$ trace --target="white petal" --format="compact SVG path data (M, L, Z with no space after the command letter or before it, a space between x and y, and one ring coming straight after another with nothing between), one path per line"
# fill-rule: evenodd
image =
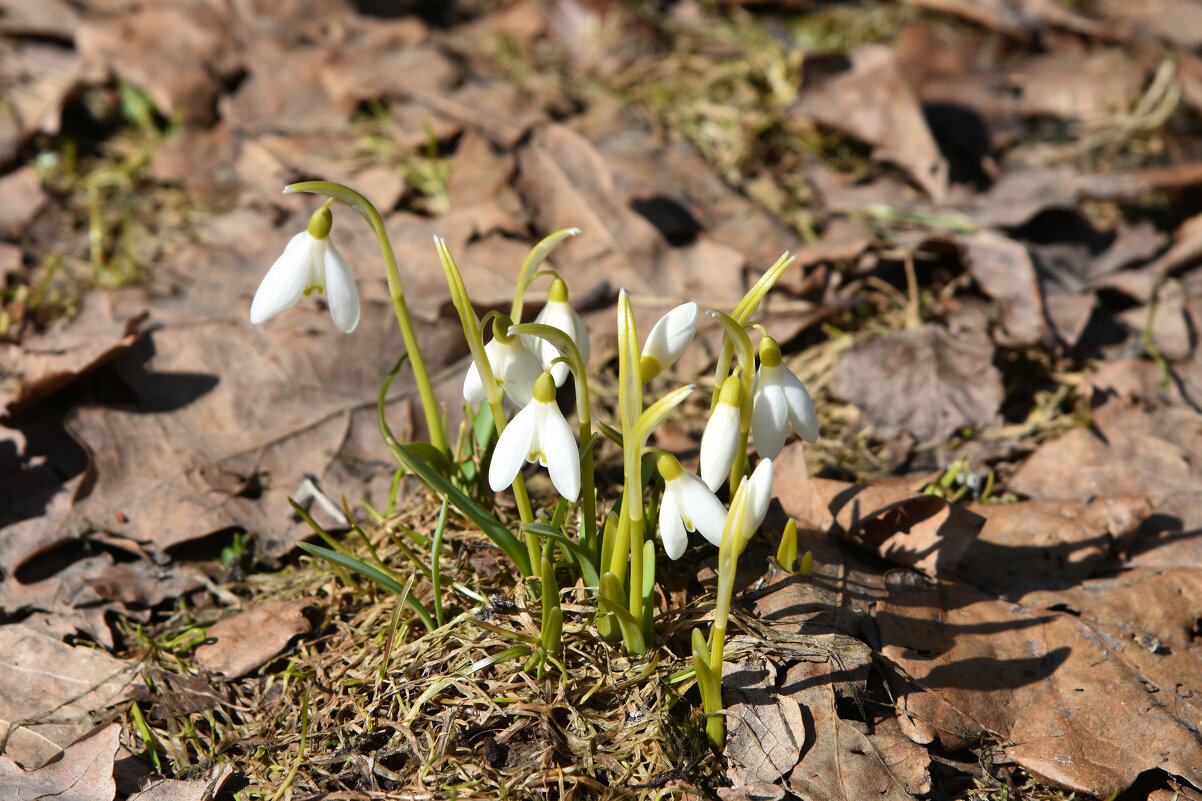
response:
M758 384L754 398L751 426L751 431L757 451L760 455L769 459L776 457L782 451L788 428L788 410L782 389L778 383L758 379Z
M659 521L660 534L666 554L673 560L678 559L684 552L687 546L687 535L680 515L680 511L673 492L666 491L662 499L660 508Z
M502 432L494 449L489 472L489 485L497 493L512 484L529 452L535 429L537 406L532 402L518 412Z
M671 483L675 485L675 492L686 528L700 532L710 542L715 545L720 545L728 511L701 479L691 473L684 473Z
M581 354L583 360L587 360L589 353L589 346L587 330L582 320L569 303L558 301L548 301L536 317L535 321L555 328L565 333L573 340ZM559 350L546 340L539 337L530 337L535 343L536 351L543 367L547 367L555 359L560 356ZM552 376L557 386L562 386L569 372L568 366L561 362L551 367Z
M487 399L477 366L474 361L469 366L465 377L463 389L463 394L465 401L472 403L482 402Z
M253 324L259 324L294 306L303 295L305 289L308 285L310 252L314 240L305 230L291 238L285 249L266 274L254 296L250 312L250 319Z
M358 325L360 318L360 303L354 278L348 264L330 241L324 253L324 274L328 302L332 318L336 326L345 333L351 333Z
M745 543L757 530L765 517L772 495L773 469L771 459L763 459L758 465L748 481L747 497L741 534Z
M697 303L689 302L676 307L663 316L654 326L648 336L642 351L642 356L650 356L664 369L676 361L683 353L695 335L700 317L700 310Z
M739 409L731 404L720 402L715 409L706 426L701 439L700 450L700 461L701 477L710 490L715 491L721 486L728 476L737 452L739 441Z
M506 396L521 407L525 407L534 395L534 382L542 373L542 367L536 356L526 349L520 338L514 337L512 342L506 344L496 343L496 348L489 352L488 360L504 385Z
M537 410L536 425L528 459L536 458L547 467L553 485L560 494L569 501L574 501L579 497L581 480L579 452L570 427L555 403L542 403L535 401L530 405Z
M799 378L786 368L782 377L782 389L788 409L789 419L795 429L805 442L816 442L818 438L818 423L815 406L811 396Z

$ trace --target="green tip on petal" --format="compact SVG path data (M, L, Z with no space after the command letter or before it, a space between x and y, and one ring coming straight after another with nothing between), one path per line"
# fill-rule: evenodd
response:
M549 301L560 303L565 303L569 302L569 292L566 284L560 277L555 277L550 285L549 294Z
M309 235L315 239L322 240L328 238L332 227L332 213L328 206L322 206L315 211L312 215L307 228Z
M782 362L782 356L780 347L776 340L769 336L763 336L759 344L759 354L761 365L770 368L780 366Z
M493 337L499 342L507 344L513 340L513 335L509 334L509 330L513 325L512 321L509 316L502 314L497 314L493 319L492 325L493 331Z
M537 401L543 403L554 403L556 396L556 387L554 379L549 371L544 371L535 381L533 389L533 398Z
M744 392L742 382L738 375L732 374L725 379L722 385L719 398L719 403L724 403L737 408L741 406L743 399Z
M665 481L672 481L678 479L683 473L683 468L677 459L672 455L668 453L662 453L657 460L657 467L658 471Z

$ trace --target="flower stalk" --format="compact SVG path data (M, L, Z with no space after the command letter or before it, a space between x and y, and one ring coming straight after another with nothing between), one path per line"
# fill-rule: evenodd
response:
M445 426L406 301L397 263L382 217L372 203L359 192L340 184L327 181L309 181L287 185L284 194L301 192L325 195L354 209L368 222L380 245L385 266L390 296L421 400L432 445L446 456L450 457L450 448Z

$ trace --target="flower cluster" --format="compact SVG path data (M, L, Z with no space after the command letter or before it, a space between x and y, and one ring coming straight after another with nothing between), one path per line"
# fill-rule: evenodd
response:
M380 408L380 429L397 458L480 526L538 586L543 602L543 635L528 664L541 671L557 660L563 616L557 602L557 571L580 569L597 601L601 636L622 640L630 653L643 652L652 636L656 549L654 541L643 542L648 512L657 510L654 529L669 560L682 558L691 531L719 548L718 602L708 645L694 632L693 660L715 743L722 735L720 692L722 649L736 561L764 520L772 494L773 467L791 428L807 443L818 439L815 404L801 381L785 366L780 345L750 318L790 261L786 255L771 267L731 312L707 311L723 325L723 346L716 370L710 415L701 438L698 475L686 470L676 455L648 446L650 435L693 390L693 385L675 388L647 404L646 389L681 357L697 334L702 309L689 301L666 312L640 344L630 297L622 291L618 303L618 425L594 427L586 366L591 352L588 327L571 303L567 282L553 270L539 268L557 243L580 232L571 228L551 235L533 249L519 273L511 315L492 312L479 320L453 258L442 240L434 240L473 359L462 384L464 401L486 407L474 420L490 429L473 432L482 461L468 473L447 472L472 460L472 453L452 452L413 331L395 263L379 214L360 194L335 184L310 182L289 189L322 192L333 198L313 214L307 229L293 238L268 272L251 304L251 322L260 324L296 304L302 296L325 290L334 324L349 334L359 322L359 303L351 271L329 239L332 201L345 202L366 218L381 239L393 300L441 468L393 438ZM603 519L596 504L615 493L597 493L593 464L603 435L621 445L624 483L619 500ZM521 469L528 462L545 467L560 500L553 518L536 519ZM489 508L494 498L472 499L461 490L484 474L493 494L512 487L521 523L517 535ZM521 322L526 290L540 276L551 277L547 300L531 323ZM570 375L574 379L576 407L573 421L561 410L558 395ZM436 616L423 615L428 626L443 621L435 544L432 560ZM557 563L551 543L557 543L571 558ZM644 465L654 465L655 481L643 479ZM729 481L729 509L718 494ZM749 448L752 444L759 461L751 471ZM759 331L758 360L750 339ZM425 608L413 598L409 602L421 616ZM568 511L579 510L574 532ZM486 343L481 331L491 322L491 335Z

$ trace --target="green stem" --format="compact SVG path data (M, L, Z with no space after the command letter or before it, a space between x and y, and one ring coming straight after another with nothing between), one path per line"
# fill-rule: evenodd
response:
M432 445L450 458L449 442L432 383L430 379L406 302L396 259L382 218L372 203L355 190L337 183L325 181L308 181L285 186L284 193L305 192L326 195L351 207L367 221L379 241L385 264L390 295L423 406Z

